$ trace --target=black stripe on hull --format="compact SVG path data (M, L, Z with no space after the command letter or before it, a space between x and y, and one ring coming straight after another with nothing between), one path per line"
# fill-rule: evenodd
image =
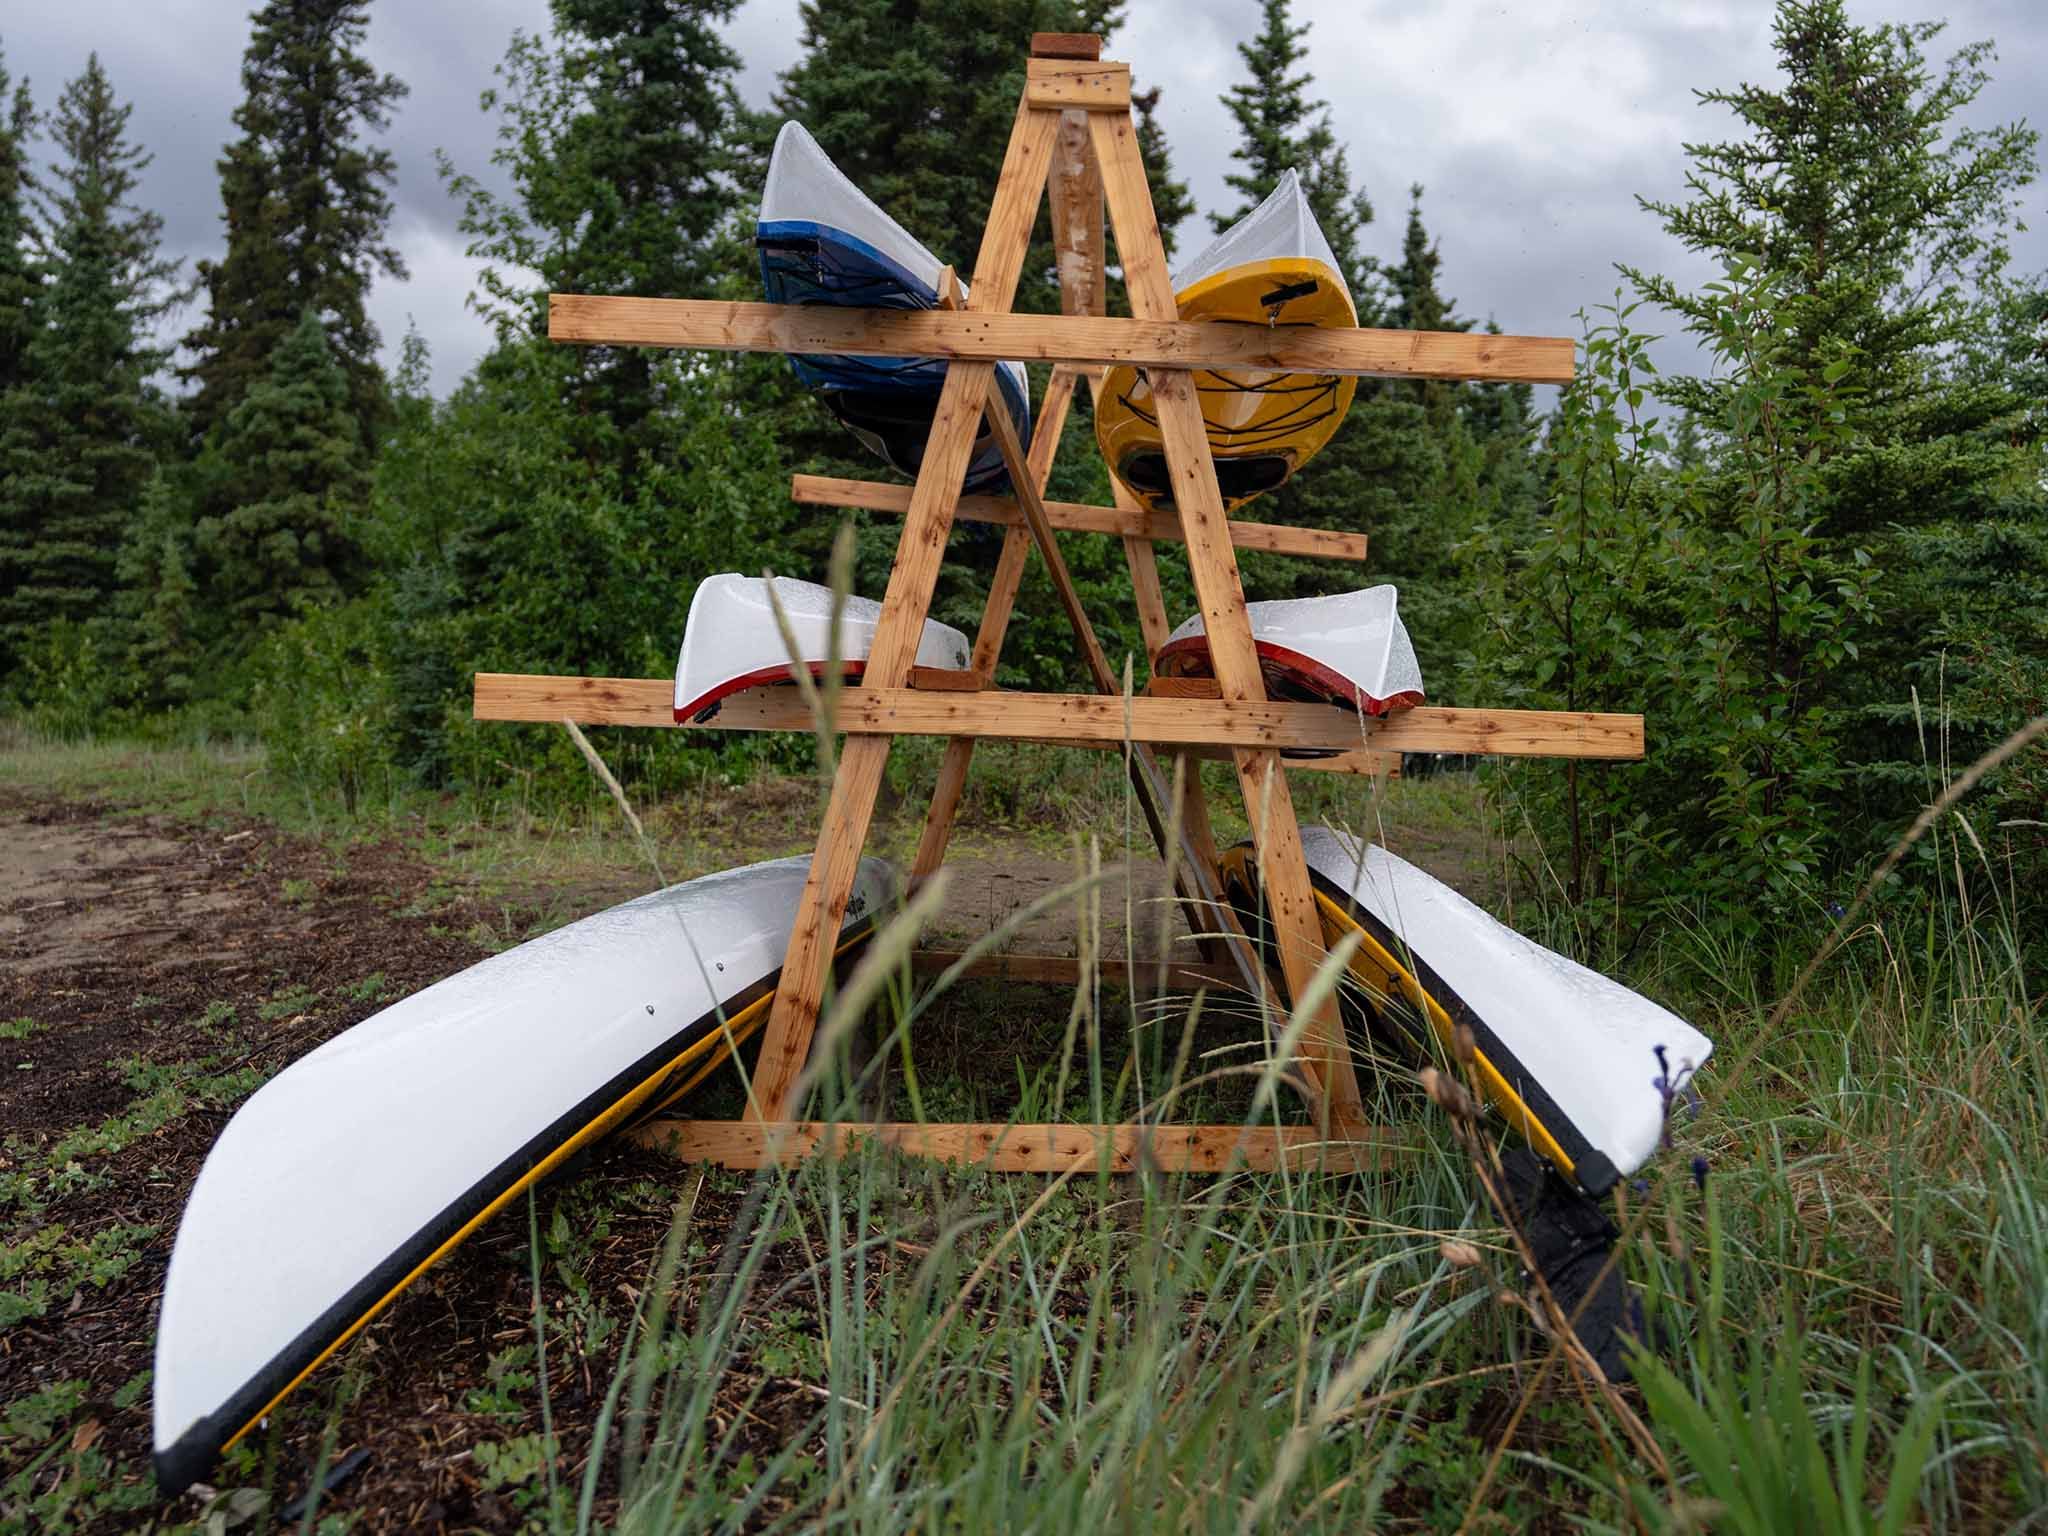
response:
M1620 1178L1609 1156L1594 1146L1562 1110L1544 1086L1490 1026L1413 947L1354 899L1352 891L1309 863L1312 887L1338 907L1366 936L1403 968L1453 1024L1471 1029L1477 1049L1485 1055L1520 1100L1527 1113L1572 1161L1571 1177L1588 1195L1603 1196ZM1247 866L1251 863L1248 844L1244 849ZM1408 1032L1397 1027L1396 1033L1407 1036Z

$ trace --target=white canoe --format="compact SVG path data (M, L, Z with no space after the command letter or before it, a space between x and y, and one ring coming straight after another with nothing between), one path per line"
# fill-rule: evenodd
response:
M811 860L803 856L712 874L623 904L506 951L418 992L318 1047L263 1086L229 1121L205 1161L183 1212L164 1287L153 1376L155 1467L162 1488L175 1493L206 1474L223 1451L409 1284L493 1213L590 1142L682 1092L764 1017ZM893 898L889 866L865 859L846 916L848 941L863 933Z
M1446 885L1392 853L1343 832L1316 825L1301 832L1314 883L1360 918L1368 937L1402 961L1446 1015L1444 1022L1471 1027L1481 1057L1498 1079L1486 1082L1497 1108L1535 1122L1529 1138L1589 1192L1597 1195L1636 1170L1659 1148L1667 1107L1653 1080L1704 1066L1713 1043L1694 1026L1648 998L1512 930Z
M1422 677L1411 642L1399 617L1396 586L1384 584L1353 592L1319 597L1258 602L1247 605L1253 634L1270 698L1337 702L1372 717L1415 704L1424 697ZM1198 613L1173 631L1154 662L1154 671L1164 676L1211 676L1213 671L1203 616Z
M678 723L707 720L725 697L747 688L790 682L793 661L821 677L836 653L845 678L862 676L881 614L881 604L855 595L843 599L836 650L832 634L833 592L828 586L789 578L773 578L774 597L788 619L798 654L793 658L770 605L767 579L728 573L707 578L692 597L676 671L673 715ZM972 646L961 631L928 618L915 656L916 665L956 671L969 667Z

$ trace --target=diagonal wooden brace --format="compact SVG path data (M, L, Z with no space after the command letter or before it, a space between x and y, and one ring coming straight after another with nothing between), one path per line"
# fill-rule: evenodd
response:
M797 1117L791 1099L815 1030L834 947L870 827L889 748L887 736L849 735L844 745L807 879L801 895L753 1081L749 1119L783 1122ZM898 687L907 679L927 615L949 532L993 379L993 362L949 365L865 669L874 686ZM1020 105L988 220L968 307L973 312L1007 312L1013 298L1046 179L1058 117Z

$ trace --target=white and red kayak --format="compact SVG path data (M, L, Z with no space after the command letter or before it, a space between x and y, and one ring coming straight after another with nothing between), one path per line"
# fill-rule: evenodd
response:
M801 666L815 677L824 677L836 656L843 678L861 677L883 609L876 601L849 595L840 600L835 641L834 593L829 586L788 578L761 578L729 573L706 578L693 595L676 670L673 717L679 724L709 720L722 700L745 689L792 682L792 666ZM971 646L963 632L928 618L915 657L916 665L959 672L970 666ZM795 642L795 655L776 620L774 606L780 606Z
M378 1012L289 1065L237 1110L207 1156L184 1209L164 1284L153 1375L155 1472L166 1493L188 1487L316 1367L485 1220L594 1140L682 1095L762 1023L773 994L810 858L803 856L715 873L630 901L498 954ZM887 864L863 860L842 929L842 949L859 941L885 912L895 885Z
M1256 602L1247 605L1254 639L1269 697L1275 700L1331 702L1373 717L1418 703L1424 696L1423 681L1411 642L1399 617L1396 587L1384 584L1353 592L1320 597ZM1173 631L1153 663L1159 676L1206 677L1215 675L1204 622L1199 612Z

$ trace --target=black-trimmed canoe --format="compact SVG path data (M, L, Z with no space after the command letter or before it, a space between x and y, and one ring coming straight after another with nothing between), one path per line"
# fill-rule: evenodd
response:
M844 175L801 124L789 120L777 134L757 219L756 242L766 295L772 303L839 307L927 309L938 306L941 261ZM856 437L899 472L917 477L948 365L943 359L791 354L794 373ZM988 408L1008 410L1020 441L1028 445L1031 431L1028 376L1020 362L998 363ZM998 490L1008 482L999 442L985 424L976 439L964 484L969 493Z
M183 1490L404 1289L496 1212L586 1146L686 1093L764 1021L810 861L802 856L711 874L620 905L503 952L380 1011L291 1064L250 1098L223 1129L196 1179L174 1243L159 1320L153 1381L155 1470L166 1493ZM863 860L848 909L841 947L859 942L893 898L894 880L885 862Z
M1712 1053L1712 1042L1694 1026L1643 995L1510 929L1445 884L1387 850L1326 826L1303 827L1301 836L1327 944L1356 931L1362 938L1350 966L1347 1007L1416 1055L1447 1059L1459 1024L1472 1028L1480 1085L1489 1108L1586 1193L1598 1196L1643 1165L1661 1144L1668 1106L1654 1079L1700 1069ZM1248 846L1224 854L1226 884L1241 903L1255 887L1255 861Z

